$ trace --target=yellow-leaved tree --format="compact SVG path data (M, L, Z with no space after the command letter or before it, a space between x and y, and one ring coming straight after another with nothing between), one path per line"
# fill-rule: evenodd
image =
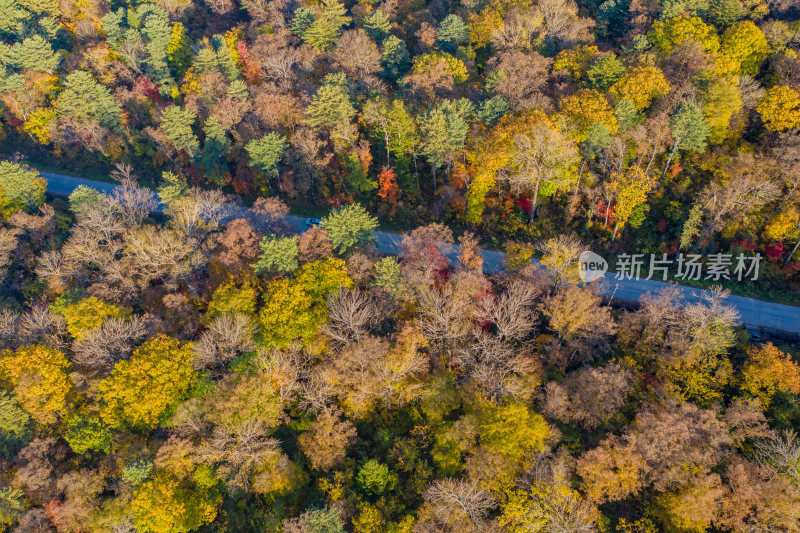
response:
M12 389L18 403L40 424L50 424L56 422L67 406L69 394L72 390L72 384L68 376L69 362L63 353L57 350L43 346L24 346L15 351L7 350L0 353L0 376Z
M99 392L101 407L100 412L104 421L112 427L154 428L162 421L162 417L184 396L197 376L190 363L195 356L190 344L182 343L176 339L162 334L151 339L137 349L129 359L117 363L111 375L100 383Z
M316 334L327 315L326 298L341 287L349 287L353 284L346 272L345 262L341 259L329 258L304 264L298 272L294 280L279 278L270 283L264 296L265 304L259 314L264 340L267 344L279 348L285 348L298 339L308 340Z
M617 119L612 110L605 95L595 89L580 89L575 93L562 99L559 103L561 110L560 115L566 125L566 129L576 141L581 142L585 140L590 127L594 124L602 125L611 135L616 134L618 127Z
M654 66L646 65L632 68L610 88L610 92L618 99L628 99L637 110L642 110L650 106L653 100L664 96L669 92L670 86L661 70Z
M772 131L780 131L797 127L800 123L800 94L789 86L778 85L769 89L759 103L756 109L764 123L766 129Z
M556 55L553 65L553 70L564 70L568 72L573 80L576 81L583 77L594 59L600 54L598 47L591 45L580 45L563 50Z
M505 531L513 533L525 533L533 531L595 531L595 521L600 513L575 490L571 488L566 479L558 478L551 484L539 482L533 483L529 489L509 491L507 501L502 507L502 512L498 521Z
M608 191L613 199L615 223L612 239L616 238L618 232L628 220L636 207L644 203L648 194L656 184L655 177L647 174L640 167L633 165L623 172L613 174L607 186Z
M746 392L758 398L764 407L768 406L774 394L779 391L789 392L795 394L800 393L800 365L794 362L789 354L783 352L770 343L768 343L760 347L751 349L742 372L742 383L741 388Z
M54 305L52 309L62 314L67 322L67 329L71 336L81 342L92 332L100 328L105 320L112 317L119 318L127 318L132 313L130 309L116 304L108 303L94 296L91 296L63 306Z
M506 405L495 406L491 405L483 409L479 416L478 432L480 444L486 447L491 451L508 457L518 461L523 459L530 451L541 451L552 434L551 430L542 416L529 410L526 406L518 403L510 403Z
M540 197L548 198L558 190L567 190L576 182L579 157L576 142L553 123L549 117L539 110L519 116L505 116L489 133L485 141L468 154L468 172L472 178L469 188L467 218L473 222L479 221L483 210L483 198L494 186L497 179L505 181L516 194L531 194L530 219L534 218Z
M497 172L508 163L513 139L512 133L519 118L506 114L483 138L477 139L473 147L466 152L467 165L467 175L471 178L468 184L466 217L469 222L477 223L481 221L482 215L485 208L485 197L494 187Z
M703 114L709 127L709 136L708 141L713 144L723 142L728 134L730 120L741 108L742 104L741 91L738 85L738 76L728 78L717 78L709 86L703 99Z
M741 66L741 73L755 76L758 72L762 63L768 56L770 47L766 37L762 31L751 20L746 20L737 23L727 29L721 39L721 52L737 60Z
M209 468L198 470L193 483L178 479L164 472L158 474L151 480L145 482L137 489L131 502L131 510L137 530L155 533L185 533L196 529L213 521L217 514L217 507L221 499L215 480Z
M713 26L706 24L697 16L677 16L668 19L655 21L647 35L648 41L652 43L659 54L663 57L671 55L679 45L689 42L697 43L707 52L716 52L720 47L719 38Z

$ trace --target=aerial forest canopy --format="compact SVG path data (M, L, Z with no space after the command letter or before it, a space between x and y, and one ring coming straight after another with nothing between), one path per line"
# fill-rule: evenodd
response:
M727 290L798 304L800 296L800 7L788 0L580 0L359 0L157 0L0 0L0 531L24 533L490 533L794 532L800 530L800 347L745 332ZM578 256L589 249L607 254L696 255L703 262L720 253L764 257L758 280L699 279L711 289L690 302L669 288L647 296L635 307L617 309L578 279ZM68 197L48 196L47 170L113 182L116 188L79 186ZM382 253L373 231L381 227L404 232L397 255ZM482 248L506 249L504 269L485 272Z

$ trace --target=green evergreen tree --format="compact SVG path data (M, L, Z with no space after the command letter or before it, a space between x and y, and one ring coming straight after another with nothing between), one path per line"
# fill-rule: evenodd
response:
M329 129L334 129L338 126L350 123L356 112L347 89L341 85L332 83L321 85L306 110L309 124L315 127L325 127Z
M14 0L0 0L0 30L12 38L22 38L25 31L25 21L31 15L28 11L24 9Z
M181 199L186 197L189 193L189 188L184 180L174 173L166 171L162 173L163 182L158 188L158 194L161 202L168 206Z
M241 73L235 59L233 58L231 50L225 40L224 36L220 35L214 35L211 40L211 42L216 54L217 64L219 69L228 80L232 82L240 77Z
M251 160L249 165L258 168L268 176L273 177L278 176L278 164L284 152L288 146L284 137L276 132L270 132L260 139L251 140L245 147Z
M702 221L703 210L701 204L694 204L690 210L689 215L683 227L680 239L680 249L686 249L691 245L693 237L698 233L699 233Z
M165 95L169 94L171 87L175 85L168 65L168 47L172 37L172 28L167 14L156 4L145 3L138 7L139 15L143 23L141 32L146 44L147 59L145 63L146 71L151 78L159 87L160 92Z
M313 25L316 20L316 17L310 9L301 6L295 10L290 26L291 30L302 39L306 31Z
M692 151L700 153L705 151L707 138L709 133L709 129L703 114L702 110L695 105L690 103L683 103L677 107L674 113L670 116L669 125L676 145L678 149Z
M47 183L36 171L8 161L2 161L0 165L0 214L7 216L21 209L37 208L43 205Z
M302 38L305 43L319 50L324 51L329 50L340 34L340 29L323 17L315 20L313 24L303 33Z
M716 25L721 28L727 28L739 20L742 16L742 7L739 0L710 0L709 5L708 12L710 20Z
M224 184L223 176L230 171L225 157L231 146L231 142L226 133L219 124L215 117L209 117L203 127L204 141L202 149L197 157L197 163L201 168L206 179L215 184L220 185Z
M120 7L115 11L111 11L104 16L102 20L102 27L106 36L106 40L112 47L117 48L126 39L127 19L127 9Z
M384 75L389 78L394 80L404 76L411 66L410 57L406 43L396 36L390 35L383 41L381 53L381 63L384 69Z
M122 471L122 479L131 486L136 487L145 481L149 476L153 469L153 465L152 462L142 459L135 459Z
M309 533L346 533L338 513L334 509L327 508L307 511L303 516L303 524Z
M419 130L414 120L402 100L394 100L388 111L389 145L389 149L396 155L409 155L415 152L420 141Z
M185 150L190 157L199 149L199 142L191 128L197 116L190 111L182 108L176 105L172 105L162 112L161 121L161 128L164 134L173 144L177 151Z
M701 109L691 103L681 103L670 116L669 125L674 141L672 148L658 182L662 181L677 150L685 150L697 152L705 151L710 130L705 118Z
M363 244L372 239L372 231L378 227L378 220L373 217L359 204L353 204L336 209L323 219L322 225L327 231L334 250L340 254L344 254L355 247Z
M55 0L0 0L0 33L10 41L18 42L38 34L47 40L52 41L61 27L57 21L61 16L59 2Z
M448 14L442 21L439 27L437 35L437 41L441 49L450 53L454 53L458 47L469 42L469 32L467 27L463 20L458 16L454 14Z
M388 466L374 459L369 459L361 468L356 476L356 480L360 488L370 496L378 496L385 492L394 488L396 481L396 477L389 470Z
M119 127L121 109L119 104L115 101L111 93L107 88L100 84L87 71L77 70L67 75L63 83L63 90L56 101L55 108L58 115L72 118L81 123L92 121L96 121L102 126L112 129Z
M605 92L617 81L625 74L625 67L613 53L601 57L592 64L587 71L587 78L590 87L600 91Z
M374 267L376 272L375 281L375 285L384 288L393 294L397 294L400 288L401 276L399 261L394 257L386 257L375 263Z
M642 119L643 115L638 111L633 103L627 99L621 99L616 104L614 108L614 113L617 119L618 124L618 128L620 132L628 131L638 123Z
M248 100L249 96L249 93L247 85L245 81L241 79L234 79L231 83L226 92L227 95L232 98L235 98L243 102Z
M253 266L257 274L260 274L268 271L287 272L294 272L299 266L298 260L299 252L297 236L285 237L279 237L272 235L263 238L259 244L261 250L261 254L258 260Z
M612 136L607 127L598 123L592 123L589 127L584 141L580 145L582 155L587 159L591 159L601 155L603 149L607 148L612 141Z
M347 10L343 4L337 0L321 0L320 4L322 11L323 17L336 27L341 28L351 22L351 18L347 14Z
M308 25L310 19L305 12L301 13L302 19L298 20L293 26L299 30L298 34L304 42L315 48L323 51L328 50L341 34L342 27L350 23L350 18L344 5L336 0L321 0L321 16L316 18Z
M49 42L39 35L27 38L20 43L16 43L11 50L11 62L17 67L23 70L31 70L53 74L56 70L60 62L60 56L53 51Z
M598 10L597 23L595 31L598 35L613 39L617 39L623 35L629 26L628 21L630 17L630 0L607 0L601 4Z
M388 35L391 27L389 20L380 9L375 9L364 18L363 27L367 33L376 43L381 44Z
M462 149L468 132L469 125L468 121L474 110L472 104L464 98L457 100L442 100L438 106L422 116L419 123L422 142L420 148L421 155L425 157L432 169L434 190L436 186L436 170L445 164L448 156L454 152Z
M193 65L200 73L205 73L217 68L218 66L217 54L213 48L207 46L200 49L194 58Z
M452 146L448 128L448 118L445 112L440 108L434 108L421 117L419 123L422 141L420 149L421 155L426 158L434 173L434 180L436 169L444 164L447 156L451 151Z
M7 459L12 459L22 446L27 443L30 437L30 416L21 408L13 397L9 393L4 390L0 390L0 453Z
M71 211L78 217L83 216L96 206L102 195L100 192L93 188L82 185L80 185L71 193L68 199Z
M510 105L508 101L499 96L495 96L481 102L476 110L476 118L488 126L491 126L510 111Z

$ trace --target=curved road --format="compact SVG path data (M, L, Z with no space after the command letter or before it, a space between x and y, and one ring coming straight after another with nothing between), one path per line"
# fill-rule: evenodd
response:
M746 297L730 295L727 302L738 310L742 324L755 334L778 336L783 338L800 339L800 307L768 302ZM700 301L705 290L683 286L671 283L642 279L616 280L613 273L606 273L605 279L593 284L595 291L607 297L613 297L613 301L636 303L645 295L667 287L677 287L686 303ZM65 196L81 185L91 187L105 193L111 192L116 185L110 183L84 179L66 175L48 172L39 172L48 182L47 189L51 194ZM374 231L377 249L381 252L390 255L399 255L402 236L400 234L382 231ZM484 260L483 270L487 273L495 273L504 270L504 253L490 250L481 250ZM290 215L287 220L293 231L299 233L307 229L304 218ZM453 260L458 254L458 247L454 246L453 251L448 256Z

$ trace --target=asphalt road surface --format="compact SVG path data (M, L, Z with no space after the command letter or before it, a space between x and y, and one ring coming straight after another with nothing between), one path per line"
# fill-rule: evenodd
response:
M800 338L800 307L768 302L746 297L730 295L727 302L738 310L742 324L755 334L766 336L774 335L793 338ZM686 303L700 301L705 290L652 280L636 279L617 280L614 273L606 273L605 278L594 283L593 288L599 293L612 298L612 303L638 303L647 293L654 293L666 287L677 287ZM49 172L39 172L48 182L47 190L52 194L66 196L80 185L92 187L104 193L111 192L116 185L110 183L90 180ZM393 232L375 231L376 248L382 253L395 256L399 253L402 236ZM497 273L504 269L504 253L490 250L481 250L484 260L484 272L489 273ZM299 233L308 229L304 218L290 215L287 221L292 230ZM455 245L452 252L447 255L453 260L459 253Z

